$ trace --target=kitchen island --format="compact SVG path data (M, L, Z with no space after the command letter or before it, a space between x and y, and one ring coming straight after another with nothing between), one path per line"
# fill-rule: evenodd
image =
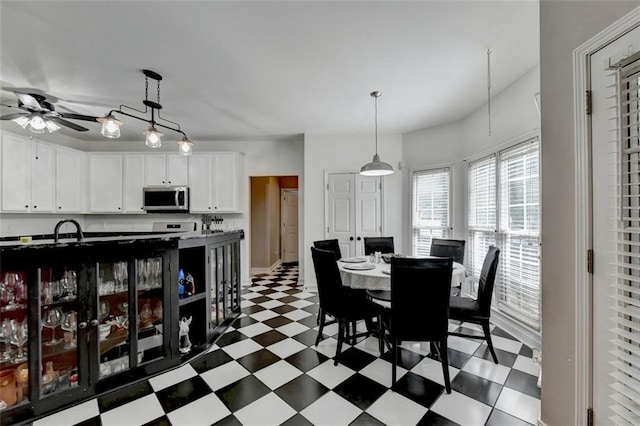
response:
M244 234L240 230L223 232L194 232L140 235L88 235L80 241L62 236L57 243L50 239L35 239L25 244L15 241L0 241L0 408L0 424L19 423L172 368L207 350L240 313L240 241Z

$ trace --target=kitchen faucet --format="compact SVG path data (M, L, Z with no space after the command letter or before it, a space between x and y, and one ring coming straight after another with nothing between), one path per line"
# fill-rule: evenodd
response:
M76 227L76 233L78 241L82 241L84 239L84 235L81 228L80 224L75 220L71 219L66 219L59 221L56 225L54 231L54 243L57 243L59 239L59 230L61 226L65 223L73 223Z

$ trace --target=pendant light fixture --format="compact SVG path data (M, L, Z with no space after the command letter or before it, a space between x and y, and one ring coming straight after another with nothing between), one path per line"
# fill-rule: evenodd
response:
M180 128L179 124L166 119L160 116L160 111L163 107L160 103L160 83L162 76L154 71L146 70L141 70L145 76L145 98L142 103L146 106L144 110L140 110L124 105L120 105L119 109L110 111L107 115L96 120L102 124L101 134L108 138L120 138L120 127L123 123L115 117L114 113L120 114L149 123L146 131L142 132L145 136L145 143L147 147L154 148L160 148L162 145L162 137L165 135L159 131L156 127L166 129L183 135L177 142L179 147L179 154L186 156L191 155L194 144ZM157 103L148 99L148 79L157 80ZM128 112L123 111L123 108L145 114L150 110L151 115L150 119L140 117ZM156 120L172 124L174 127L160 123Z
M361 175L370 176L380 176L389 175L394 173L393 167L389 164L381 161L377 151L378 144L377 113L377 99L383 94L379 91L370 92L370 96L374 97L375 109L375 153L371 162L366 164L361 168L360 173Z

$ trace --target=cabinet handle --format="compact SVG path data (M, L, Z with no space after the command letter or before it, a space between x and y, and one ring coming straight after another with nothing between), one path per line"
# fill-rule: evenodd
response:
M169 181L167 182L170 184L173 182Z
M360 241L361 239L361 237L357 237L357 241Z
M25 204L25 208L28 208L30 206L26 205Z
M61 209L63 207L59 206L58 209Z
M349 240L352 241L354 240L354 237L350 237Z
M35 209L38 207L35 205L32 207Z
M78 323L78 328L81 329L85 329L87 326L88 325L87 322L83 321L83 322Z
M209 205L208 209L210 210L211 208Z
M99 322L97 319L94 319L90 321L90 325L94 327L98 326Z
M118 207L118 210L121 210L121 207Z
M165 181L162 181L163 184L165 184Z

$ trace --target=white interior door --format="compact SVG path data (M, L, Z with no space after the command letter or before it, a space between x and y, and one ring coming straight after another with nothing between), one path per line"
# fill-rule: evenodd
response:
M298 190L283 189L281 196L282 246L282 252L281 257L283 263L293 262L298 261Z
M615 326L611 318L615 316L611 309L616 306L614 286L617 280L614 274L619 271L617 252L622 248L614 242L618 236L616 230L619 224L617 191L619 170L618 137L617 132L619 116L616 99L615 77L613 71L607 69L610 59L612 64L618 61L629 52L631 45L635 51L640 50L640 29L637 28L594 54L590 57L592 104L591 132L592 136L592 183L593 257L594 261L592 291L593 308L592 317L592 361L593 365L592 378L592 406L595 425L617 423L612 421L614 400L610 396L613 392L612 387L620 386L619 379L613 378L614 369L612 365L614 358L611 352L617 348L612 342L615 337L612 330ZM635 369L640 368L640 362L636 361L631 363Z
M363 254L363 237L381 236L381 177L366 177L355 173L328 173L327 178L327 206L325 215L326 231L325 239L338 239L341 251L342 257L358 256Z

